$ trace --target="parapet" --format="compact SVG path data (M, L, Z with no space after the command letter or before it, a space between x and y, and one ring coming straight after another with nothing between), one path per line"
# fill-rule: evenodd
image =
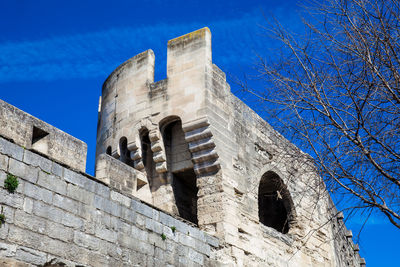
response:
M153 50L149 49L131 58L123 63L112 72L106 80L103 85L102 92L103 98L107 95L110 89L114 88L118 81L123 81L128 78L136 81L133 85L137 90L137 85L143 86L154 81L154 66L155 56Z
M144 203L133 197L95 180L91 177L62 166L34 152L24 149L18 144L11 143L0 136L0 213L4 216L0 226L0 266L90 266L94 267L115 266L213 266L214 255L219 246L218 239L183 221ZM8 173L18 177L19 184L17 190L12 195L4 187L4 181Z
M152 203L151 194L146 176L141 172L106 154L102 154L97 158L96 171L96 179L101 181L108 185L109 187L114 188L130 196L134 196L148 203Z
M85 172L86 165L87 145L82 141L34 117L11 105L1 100L0 101L0 135L9 140L29 150L33 150L42 154L60 163L82 172Z

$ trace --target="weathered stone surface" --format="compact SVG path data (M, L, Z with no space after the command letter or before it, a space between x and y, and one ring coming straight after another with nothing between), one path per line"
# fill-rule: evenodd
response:
M4 154L2 155L7 155L17 160L22 161L24 150L23 148L4 139L1 139L0 142L0 153Z
M86 147L84 143L0 100L0 197L1 211L7 218L0 230L0 265L8 266L54 264L70 266L352 266L365 265L352 241L352 235L343 224L343 215L337 212L323 187L307 155L296 148L231 93L224 73L212 63L211 34L207 28L168 41L167 79L154 83L154 52L148 50L127 61L115 70L104 83L100 106L96 156L96 177L85 174ZM18 176L20 184L16 192L11 194L2 188L8 172Z
M85 143L38 119L0 100L0 135L11 139L20 146L9 143L6 145L0 142L0 153L7 154L18 160L22 161L24 149L30 149L38 151L57 161L61 162L73 168L81 171L85 171L87 147ZM28 155L27 160L31 160ZM46 161L44 158L42 161Z
M39 169L35 167L31 166L28 165L22 162L18 161L13 158L10 158L8 172L16 176L26 180L32 183L36 183L38 178Z
M53 191L62 195L66 194L67 187L67 183L53 175L40 171L39 173L39 177L37 183L39 185L45 188Z
M29 165L36 167L38 167L42 170L48 173L50 173L51 172L53 163L48 159L42 157L35 153L28 150L25 150L24 153L23 162L24 162Z

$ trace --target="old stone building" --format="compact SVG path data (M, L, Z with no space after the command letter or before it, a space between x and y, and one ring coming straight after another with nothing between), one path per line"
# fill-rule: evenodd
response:
M231 93L224 74L212 61L211 34L207 27L168 41L167 68L167 79L154 82L154 52L148 50L130 59L117 68L104 83L99 105L95 178L84 173L86 160L86 144L4 102L0 102L0 204L5 220L0 229L0 265L13 266L273 266L363 266L366 262L358 256L358 246L352 243L352 233L345 228L342 213L337 212L309 156L298 149ZM15 193L7 191L3 181L11 177L18 177L19 185Z

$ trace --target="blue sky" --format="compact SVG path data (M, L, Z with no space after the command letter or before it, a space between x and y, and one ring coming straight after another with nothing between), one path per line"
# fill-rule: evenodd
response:
M131 57L150 48L155 52L156 58L155 80L166 79L166 53L168 40L205 26L209 27L213 36L213 62L226 72L233 91L238 90L230 77L242 77L244 73L251 73L258 54L273 58L277 43L265 36L265 20L274 16L294 32L302 30L298 13L300 8L295 0L249 1L145 1L49 1L4 0L0 2L0 98L88 143L87 173L93 174L95 149L98 99L101 93L102 84L109 74L120 64ZM368 266L397 266L397 254L400 231L391 226L384 218L374 216L365 227L360 240L361 254L366 258ZM362 218L355 216L347 224L354 229L359 228ZM253 101L248 101L248 105L254 105Z

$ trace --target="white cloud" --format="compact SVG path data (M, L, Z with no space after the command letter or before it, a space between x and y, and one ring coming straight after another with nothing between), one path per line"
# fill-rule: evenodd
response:
M149 48L165 53L167 40L205 26L199 23L177 24L173 25L159 24L134 28L115 28L97 32L54 37L40 40L0 43L0 83L16 81L45 80L80 78L88 78L105 76L113 70L118 64L132 56ZM224 65L252 63L250 57L254 57L254 51L265 45L259 37L260 29L257 25L264 22L261 12L255 12L236 19L214 21L209 24L213 35L213 43L214 54L218 54L218 63ZM165 58L161 61L165 63Z

